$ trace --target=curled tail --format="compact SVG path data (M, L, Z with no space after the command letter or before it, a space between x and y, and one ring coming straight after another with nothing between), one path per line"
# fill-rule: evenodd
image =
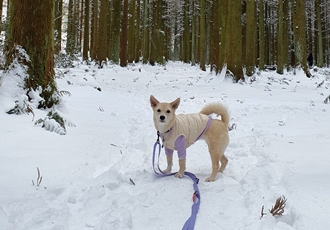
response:
M201 114L210 115L214 113L214 114L222 116L221 117L221 119L225 124L228 127L230 116L229 118L229 113L226 107L219 103L209 103L211 104L207 104L200 112Z

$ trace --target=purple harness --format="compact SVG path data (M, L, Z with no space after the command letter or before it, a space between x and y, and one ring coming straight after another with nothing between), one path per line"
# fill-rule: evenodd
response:
M181 135L175 140L174 144L176 151L177 149L178 157L179 159L183 159L186 158L186 141L184 136L182 135ZM195 141L195 142L198 141L209 128L211 125L213 120L211 116L210 115L207 124L205 128L202 132L197 138ZM173 150L168 148L165 145L165 151L166 155L171 155L173 154Z

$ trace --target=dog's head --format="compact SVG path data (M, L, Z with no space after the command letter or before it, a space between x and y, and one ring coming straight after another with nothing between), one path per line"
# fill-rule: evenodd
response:
M175 119L175 112L178 107L180 103L180 98L178 98L172 102L169 103L165 102L159 102L152 94L150 97L150 103L153 110L153 116L154 124L157 130L162 133L167 131L168 130L174 125Z

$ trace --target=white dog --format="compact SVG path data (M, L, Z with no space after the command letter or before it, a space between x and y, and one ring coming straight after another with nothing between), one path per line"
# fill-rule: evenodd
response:
M176 115L175 112L180 103L180 98L178 98L172 102L159 102L152 94L150 97L150 103L153 110L153 118L155 127L162 139L167 159L167 168L165 169L165 173L170 173L172 169L173 159L173 152L175 149L178 153L179 161L179 171L175 176L179 178L183 177L186 166L186 149L196 141L199 139L204 139L208 146L212 162L212 174L205 180L209 182L214 181L218 172L223 172L228 162L227 158L224 154L229 142L228 128L229 120L228 110L222 105L218 103L207 104L199 113L187 114L182 114ZM221 120L217 119L212 119L211 114L214 114L221 116ZM221 162L221 167L219 167L219 162Z

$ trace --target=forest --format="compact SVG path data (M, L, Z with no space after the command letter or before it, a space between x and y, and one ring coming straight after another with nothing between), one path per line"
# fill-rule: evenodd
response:
M303 69L307 77L311 76L309 68L315 65L319 67L329 66L330 36L329 26L330 22L330 7L325 0L248 0L236 1L214 0L52 0L1 0L3 43L3 68L7 71L17 56L22 57L21 51L25 51L29 58L22 62L28 66L26 85L27 90L42 88L41 94L46 102L39 107L50 107L59 100L53 96L57 90L54 81L54 65L70 66L73 60L80 58L83 62L96 64L101 68L109 62L117 64L122 67L139 62L152 65L165 63L170 60L180 61L198 66L203 70L209 69L217 74L225 67L228 74L237 82L255 74L257 70L274 69L279 74L299 68Z

